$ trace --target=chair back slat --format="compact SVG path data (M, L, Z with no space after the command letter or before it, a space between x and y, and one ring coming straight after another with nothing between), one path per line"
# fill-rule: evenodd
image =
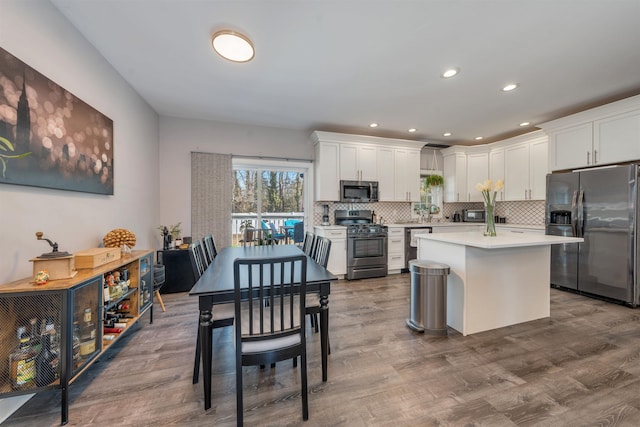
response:
M306 232L305 235L302 249L304 253L310 256L312 256L312 254L314 246L315 234L310 232Z

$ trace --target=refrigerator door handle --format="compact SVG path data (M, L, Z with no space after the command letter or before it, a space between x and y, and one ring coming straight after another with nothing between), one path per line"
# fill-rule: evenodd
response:
M580 190L578 197L577 205L578 209L578 219L577 230L578 232L577 237L584 237L584 210L583 206L584 202L584 190Z
M571 233L574 237L578 237L578 190L573 191L573 196L571 196Z

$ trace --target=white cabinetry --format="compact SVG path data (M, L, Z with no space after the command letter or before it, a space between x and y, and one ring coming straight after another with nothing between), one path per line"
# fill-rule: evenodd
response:
M395 201L408 201L415 202L420 201L420 150L399 149L395 149L394 161L395 167Z
M505 199L510 201L519 200L543 200L545 197L545 193L547 166L547 137L538 137L529 142L525 142L512 146L505 147Z
M466 195L467 191L466 186L466 156L465 152L448 151L449 149L442 150L443 156L444 190L444 202L455 202L466 201Z
M485 151L481 153L468 153L466 158L467 166L467 178L466 183L467 190L466 201L475 202L482 202L483 200L482 193L475 189L476 184L484 181L489 178L489 153Z
M386 147L379 147L378 150L377 160L378 190L379 201L391 202L396 201L395 189L396 173L394 149Z
M420 201L420 149L424 146L425 142L316 131L311 135L315 145L315 201L340 201L339 188L340 180L350 180L379 181L379 201Z
M373 181L377 181L377 149L375 146L342 144L340 146L340 176L342 180Z
M495 182L501 179L504 180L505 174L505 159L504 148L492 148L489 154L489 178L494 182ZM505 199L504 192L504 188L496 194L496 201L504 201Z
M347 271L347 234L346 227L338 226L325 227L321 226L314 226L314 233L320 236L328 238L331 240L330 256L328 261L327 268L330 272L337 276L344 276Z
M404 227L388 227L388 269L389 273L398 273L404 266L405 261L404 250L404 242L405 238L404 233Z
M339 174L339 144L326 142L320 142L315 145L315 201L340 201L339 190L340 179Z
M640 95L629 98L539 125L549 136L549 169L553 171L583 167L596 166L640 160Z
M458 225L452 225L448 226L446 225L438 226L434 225L432 228L432 233L444 233L463 232L476 231L481 232L484 227L484 223L482 224Z

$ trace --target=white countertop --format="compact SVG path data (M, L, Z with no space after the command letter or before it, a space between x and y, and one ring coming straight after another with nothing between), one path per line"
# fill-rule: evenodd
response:
M480 223L476 222L427 222L423 223L396 223L384 224L390 227L421 228L428 227L454 227L477 226L485 226L484 222ZM495 225L497 228L508 227L538 230L545 230L545 225L506 223L499 223Z
M426 234L417 234L415 238L438 241L487 249L508 248L513 247L538 246L568 243L576 243L585 241L581 238L553 236L529 233L511 233L499 234L494 237L485 237L480 231L470 231L468 232L461 232Z

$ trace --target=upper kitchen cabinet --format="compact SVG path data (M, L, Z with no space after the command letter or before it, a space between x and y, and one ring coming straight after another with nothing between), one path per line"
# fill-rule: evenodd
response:
M466 154L461 147L451 147L441 151L443 155L444 191L444 202L462 202L467 201L467 168L466 164L467 158Z
M489 154L485 147L481 147L483 151L476 153L471 151L479 147L469 147L470 152L467 152L467 157L466 161L467 165L467 196L466 201L475 202L482 202L483 200L482 193L475 189L476 184L484 181L489 178Z
M584 167L597 166L631 161L640 160L640 95L639 95L539 125L549 135L549 168L553 171Z
M373 146L350 144L340 144L340 176L342 180L363 181L377 181L377 148Z
M340 180L367 181L379 181L379 201L419 201L420 149L426 144L425 142L315 131L311 136L315 146L315 201L340 201L339 192Z
M394 149L395 180L395 200L399 201L420 202L420 150L410 149Z
M340 201L340 196L339 194L340 190L339 161L340 147L338 143L325 142L315 144L315 201Z
M548 142L547 138L540 130L532 133L509 139L513 145L505 146L505 200L515 201L520 200L544 200L546 195L546 177L548 166L547 162Z
M501 179L504 180L505 174L505 148L492 148L489 153L489 179L495 182ZM496 194L496 201L504 201L505 199L504 192L504 188Z

